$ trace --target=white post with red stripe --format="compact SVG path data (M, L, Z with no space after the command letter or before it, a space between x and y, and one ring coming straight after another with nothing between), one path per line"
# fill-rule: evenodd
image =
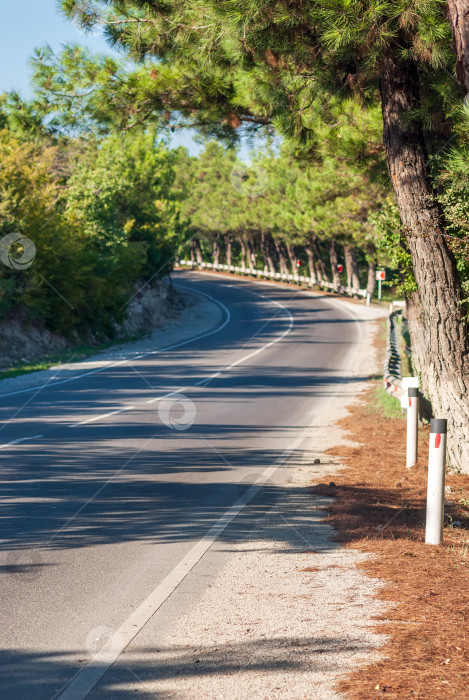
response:
M413 467L417 463L418 453L418 430L419 408L419 392L418 388L410 387L408 390L407 421L407 438L406 461L406 467L409 468Z
M430 434L428 476L425 543L436 545L441 544L443 537L444 509L445 481L445 468L447 423L447 419L432 419L430 423Z

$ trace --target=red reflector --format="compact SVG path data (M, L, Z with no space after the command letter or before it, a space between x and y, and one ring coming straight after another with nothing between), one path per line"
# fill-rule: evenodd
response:
M409 407L413 406L412 405L412 401L410 397L409 398Z
M435 441L435 448L439 448L441 443L441 434L436 434Z

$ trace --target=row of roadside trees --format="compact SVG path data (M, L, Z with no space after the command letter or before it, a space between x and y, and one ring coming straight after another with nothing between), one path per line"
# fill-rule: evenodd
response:
M313 283L332 282L337 288L341 283L356 290L366 287L372 296L375 288L377 251L373 225L370 220L371 212L378 212L383 195L379 188L359 177L352 178L331 168L303 168L292 156L285 153L258 153L248 167L238 160L234 151L225 149L215 142L210 142L198 158L190 159L183 175L186 185L182 211L189 224L190 254L194 262L211 261L216 267L220 263L239 264L250 270L263 269L271 273L296 274L298 261L303 265ZM341 278L339 264L344 270ZM187 248L181 252L187 255Z

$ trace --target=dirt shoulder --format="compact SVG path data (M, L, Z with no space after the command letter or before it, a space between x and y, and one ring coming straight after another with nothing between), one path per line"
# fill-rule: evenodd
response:
M389 635L381 651L384 658L354 671L337 686L351 700L378 698L469 698L469 655L468 632L469 602L469 476L448 475L444 544L438 547L424 544L428 427L419 430L419 464L409 471L405 466L405 422L402 417L386 417L378 382L370 382L361 402L351 407L347 416L341 420L340 427L359 445L334 447L327 453L346 466L341 472L325 477L322 484L313 486L314 494L332 498L327 521L338 534L337 538L348 550L372 556L358 566L372 579L387 582L377 593L380 601L386 604L386 610L375 618L375 631Z

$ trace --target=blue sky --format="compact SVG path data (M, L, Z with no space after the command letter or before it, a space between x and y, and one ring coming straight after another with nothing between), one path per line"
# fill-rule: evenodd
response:
M78 30L58 11L58 0L1 0L0 49L0 93L16 89L25 100L31 96L30 78L31 72L28 62L35 48L49 44L57 53L65 43L80 43L97 52L113 53L101 36L87 36ZM174 145L181 144L189 148L191 153L195 154L202 148L194 142L190 132L183 132L172 140Z

